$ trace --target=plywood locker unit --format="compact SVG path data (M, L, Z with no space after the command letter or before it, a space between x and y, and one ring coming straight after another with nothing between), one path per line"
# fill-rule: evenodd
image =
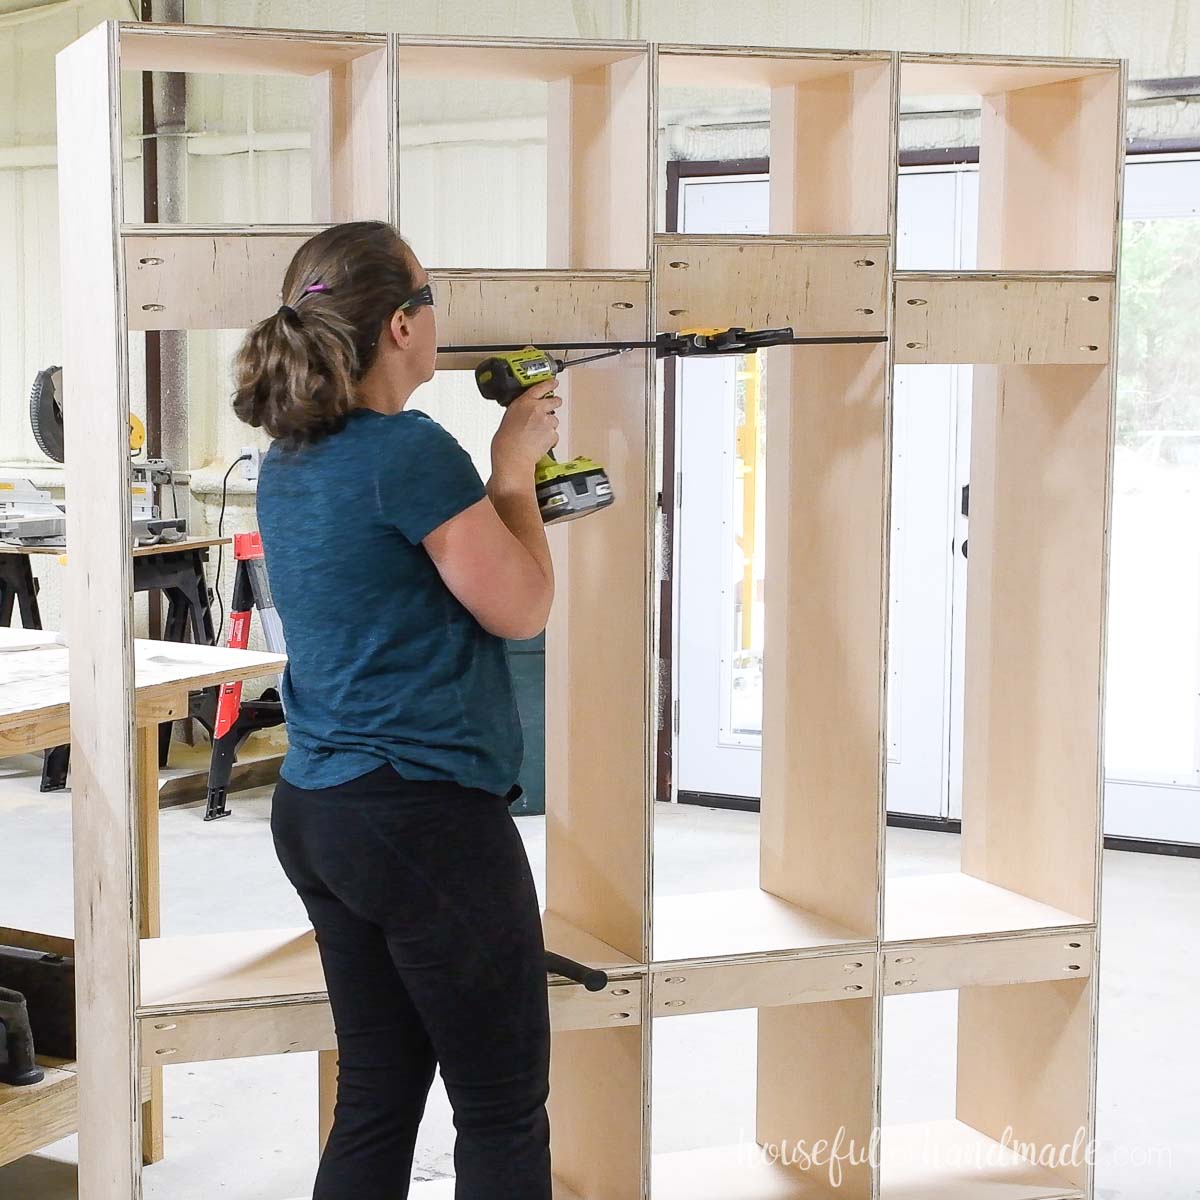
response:
M673 45L657 47L657 84L660 109L676 97L738 94L765 102L770 119L771 229L773 233L824 235L889 235L891 227L892 149L895 138L895 56L886 52Z
M900 86L902 100L936 97L979 98L981 106L979 161L979 231L977 269L993 271L1113 271L1116 265L1116 229L1112 217L1119 200L1118 174L1124 150L1123 110L1126 79L1121 64L1113 60L1010 58L999 56L957 56L902 52Z
M756 1008L756 1044L745 1047L757 1060L752 1116L737 1105L737 1124L699 1148L679 1150L654 1149L651 1164L651 1200L813 1200L841 1195L866 1200L873 1194L872 1133L877 1124L875 1076L876 960L873 946L863 951L801 957L767 956L735 962L679 964L653 971L651 983L654 1039L682 1032L675 1017L712 1026L704 1033L723 1050L702 1056L673 1053L674 1070L687 1061L704 1080L686 1080L689 1114L711 1102L733 1111L719 1060L742 1030L700 1015ZM714 1119L698 1114L689 1119L704 1128ZM836 1144L832 1163L825 1151Z
M124 25L120 50L120 69L128 72L159 71L198 75L294 77L303 111L305 89L309 121L311 197L304 216L314 223L368 218L387 219L392 209L390 167L394 135L387 39L384 35L307 33L295 31L228 29L216 35L198 26ZM253 217L244 210L233 218L244 223ZM241 87L254 87L254 78L244 78Z
M397 109L403 130L409 108L409 89L449 84L455 92L445 98L457 112L463 107L465 85L472 84L477 102L494 96L496 109L482 109L489 118L511 106L504 97L521 85L539 114L545 113L545 182L549 220L544 260L533 261L530 247L522 247L517 262L501 233L473 261L439 260L451 267L591 268L645 270L649 179L645 167L649 136L649 58L645 43L589 41L556 42L545 39L397 38ZM510 163L499 164L487 145L465 148L456 167L467 187L477 190L478 206L500 206L504 197L488 193L501 185L517 190L536 187L536 171L504 174ZM435 235L428 222L441 220L431 181L423 171L407 166L414 152L400 148L400 227L415 235L419 252L423 237ZM496 152L525 163L521 149L505 141ZM487 213L476 211L475 222L487 225ZM450 128L442 140L453 144L456 135ZM448 238L443 250L457 253Z
M618 499L600 518L551 530L558 598L547 636L547 945L611 972L602 994L551 979L555 1050L551 1102L560 1200L641 1200L654 1196L797 1200L830 1192L815 1170L741 1168L726 1147L653 1157L649 1137L651 1022L682 1014L758 1010L756 1141L779 1147L844 1134L867 1145L878 1124L880 997L934 989L959 992L957 1118L934 1144L991 1145L1008 1122L1022 1139L1048 1142L1092 1126L1101 663L1111 437L1116 228L1123 66L1107 62L501 39L442 39L107 24L60 55L59 101L62 222L66 370L94 380L96 402L73 415L70 432L72 694L77 753L76 864L82 1058L81 1200L138 1194L140 1074L163 1063L317 1049L327 1098L333 1029L309 931L138 939L138 873L152 870L130 806L134 765L127 446L129 332L244 327L272 310L283 265L317 226L151 226L122 220L120 69L296 74L313 80L314 219L400 218L425 184L398 154L402 81L521 80L546 86L549 215L544 268L431 263L445 345L632 339L693 326L782 326L835 343L770 350L763 787L758 888L651 898L655 428L650 355L642 351L565 375L560 450L602 460ZM895 362L976 364L962 871L885 881L882 855L887 537L891 376ZM657 96L670 88L759 89L771 112L771 230L757 237L652 234ZM894 272L898 99L902 74L908 94L977 93L985 99L979 272ZM963 1182L906 1162L904 1131L885 1140L882 1181L868 1161L850 1165L835 1195L1037 1200L1086 1194L1091 1182L1078 1172L1030 1182L1021 1163ZM459 350L439 358L444 370L473 367L479 355Z
M671 88L758 88L770 101L770 231L768 235L660 234L656 237L656 317L660 330L699 326L792 327L798 337L862 339L859 344L796 346L766 352L766 555L760 889L665 898L655 903L655 960L805 948L876 937L882 790L883 553L890 352L885 342L890 326L896 120L896 56L884 53L661 46L657 54L659 105Z
M921 994L949 989L958 991L953 1117L883 1125L880 1147L882 1200L1014 1198L1018 1200L1047 1200L1091 1194L1087 1148L1094 1135L1092 1085L1093 934L1056 933L974 942L967 940L936 946L895 946L885 953L883 963L884 1006L908 1005L906 1030L921 1040L921 1070L934 1074L935 1029L922 1030ZM898 1066L890 1055L885 1024L883 1082L886 1108L890 1069Z

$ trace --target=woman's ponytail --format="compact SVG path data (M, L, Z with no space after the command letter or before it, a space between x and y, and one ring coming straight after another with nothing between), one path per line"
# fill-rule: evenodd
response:
M264 429L288 448L298 448L338 431L357 402L357 386L373 360L382 327L414 287L413 256L397 231L384 222L355 222L332 227L306 241L295 254L285 276L281 308L249 330L235 358L233 409L242 422Z

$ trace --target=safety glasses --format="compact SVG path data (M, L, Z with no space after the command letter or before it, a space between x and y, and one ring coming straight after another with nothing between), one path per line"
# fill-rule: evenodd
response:
M434 306L434 297L432 284L427 282L424 286L413 293L397 306L401 310L410 310L425 306Z

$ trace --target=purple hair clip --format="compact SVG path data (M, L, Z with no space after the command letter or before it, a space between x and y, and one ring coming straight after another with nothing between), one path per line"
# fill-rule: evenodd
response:
M307 294L311 292L325 292L330 290L327 284L322 282L318 282L305 287L303 294Z

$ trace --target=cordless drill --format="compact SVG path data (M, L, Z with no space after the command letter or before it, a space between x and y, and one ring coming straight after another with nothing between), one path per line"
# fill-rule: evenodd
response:
M560 463L551 451L540 459L535 468L535 490L543 522L547 524L569 521L595 512L612 504L614 497L610 481L602 465L592 459L582 456ZM554 378L567 367L611 355L607 353L566 362L534 347L500 353L487 358L474 371L480 394L506 407L524 391L538 383Z

